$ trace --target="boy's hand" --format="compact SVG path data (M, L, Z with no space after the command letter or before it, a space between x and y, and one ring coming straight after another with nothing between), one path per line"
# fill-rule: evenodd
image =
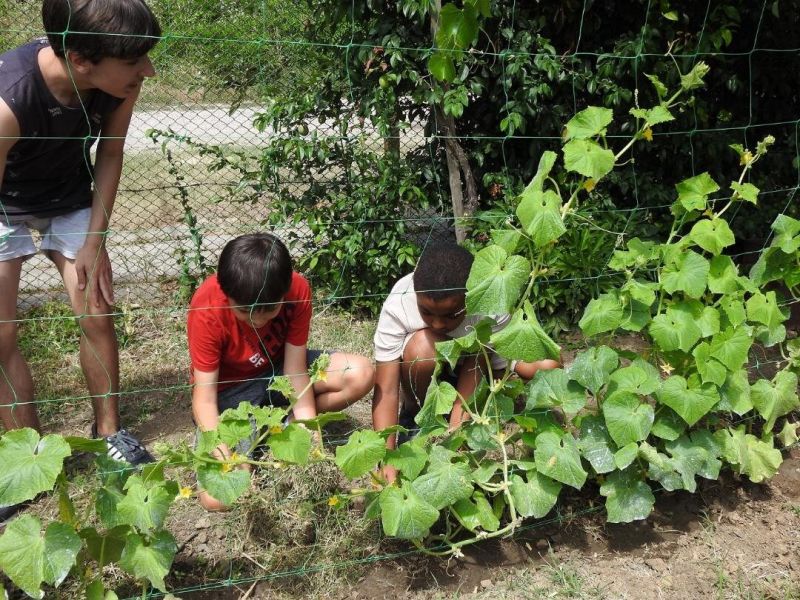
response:
M113 277L111 264L104 243L98 245L88 242L78 251L75 260L75 265L78 281L78 288L83 291L89 285L89 300L98 307L103 299L109 306L113 305Z
M398 470L394 466L388 465L384 465L380 471L380 476L389 484L394 483L397 477Z

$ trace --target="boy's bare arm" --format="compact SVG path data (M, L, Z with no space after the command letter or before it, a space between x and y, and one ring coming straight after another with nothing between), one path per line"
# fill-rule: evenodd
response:
M10 109L2 99L0 99L0 187L2 183L8 153L11 148L19 139L20 133L18 121Z
M462 399L469 399L474 393L483 375L479 366L482 361L478 355L466 357L460 365L456 386L457 396L450 417L450 429L453 430L459 427L461 423L469 418L469 414L464 411L462 403Z
M400 364L398 360L387 362L376 362L376 369L372 409L373 427L377 431L396 425L398 421L400 376ZM396 447L396 436L392 435L387 438L387 446L392 449Z
M192 390L192 408L194 420L201 431L215 430L219 424L219 412L217 400L218 390L218 370L211 372L205 372L194 369L194 386ZM218 447L217 458L222 459L228 458L230 454L229 448L224 443Z
M297 395L298 399L293 409L294 417L299 420L311 419L317 416L316 404L313 390L308 373L308 367L306 358L307 352L306 346L296 346L286 342L284 354L284 374L288 376Z
M561 366L561 362L551 359L546 359L534 362L517 362L514 369L517 375L524 379L529 380L533 378L537 371L542 370L546 370L558 368Z
M133 112L133 108L138 96L138 92L131 95L104 120L96 154L94 173L94 190L88 234L83 246L78 252L76 258L76 269L78 277L79 288L84 289L88 283L90 287L90 299L99 307L101 298L109 304L113 304L112 270L105 246L105 233L108 228L120 180L122 169L125 139Z

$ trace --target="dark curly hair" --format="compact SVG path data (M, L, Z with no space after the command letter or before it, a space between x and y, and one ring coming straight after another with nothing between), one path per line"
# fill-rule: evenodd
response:
M468 250L453 242L440 242L432 243L425 248L418 262L413 276L414 288L417 293L424 294L436 300L457 295L464 295L466 288L466 284L474 257Z

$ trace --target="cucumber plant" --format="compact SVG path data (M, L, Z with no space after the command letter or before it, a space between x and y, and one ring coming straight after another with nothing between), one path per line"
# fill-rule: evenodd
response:
M437 377L443 364L455 367L463 354L495 352L509 360L533 361L560 357L560 348L541 328L529 298L536 282L546 276L547 257L573 222L575 211L635 145L653 140L653 128L668 122L701 84L708 66L698 62L672 94L656 76L649 76L660 102L651 108L633 107L634 133L616 152L606 132L614 120L611 110L589 106L566 123L562 153L544 152L537 173L516 201L515 214L491 234L491 243L477 253L467 284L467 311L476 315L512 315L506 329L492 333L493 317L486 317L467 336L437 344L439 365L417 420L421 434L390 451L385 438L402 428L357 431L331 454L322 446L321 427L345 416L337 412L286 425L287 409L245 405L223 412L218 430L200 433L196 447L158 445L159 462L134 472L104 456L104 442L36 433L29 429L8 432L0 438L0 506L23 502L55 489L59 517L44 526L36 516L24 515L11 522L0 537L0 569L21 589L35 599L43 597L42 584L59 586L71 572L85 598L115 598L114 592L105 589L101 569L110 562L162 593L178 546L164 523L172 503L194 492L178 482L192 470L203 489L230 505L251 486L247 464L267 469L318 461L334 461L346 478L369 484L344 490L328 503L339 508L354 496L366 496L366 517L380 519L386 534L407 540L426 553L458 556L464 546L489 538L512 534L526 518L542 518L552 510L564 488L584 489L591 481L600 490L609 522L622 523L647 518L654 506L653 489L696 491L698 478L716 479L724 466L757 483L775 475L783 458L777 446L796 444L798 425L789 414L799 407L800 342L786 340L787 305L778 290L797 301L800 291L800 221L782 215L772 224L773 236L748 274L743 274L727 251L736 242L725 217L737 202L757 203L759 191L746 177L774 140L767 136L753 150L734 145L742 168L725 193L706 172L677 183L671 231L664 242L631 239L617 247L608 267L621 274L622 285L590 301L579 324L589 343L568 367L539 372L529 383L514 377L508 369L480 385L472 397L461 400L470 420L453 432L445 419L458 396L454 387ZM97 486L85 508L74 503L63 461L74 452L97 452ZM235 454L221 461L213 453L221 442L232 448L250 435L255 422L269 451L259 459ZM775 375L768 379L748 370L748 359L755 344L775 350ZM634 353L617 345L620 331L641 337L642 349ZM381 464L393 465L400 474L392 484L384 481L375 469ZM327 356L311 365L311 383L326 378ZM278 377L273 386L293 401L297 399L288 379Z

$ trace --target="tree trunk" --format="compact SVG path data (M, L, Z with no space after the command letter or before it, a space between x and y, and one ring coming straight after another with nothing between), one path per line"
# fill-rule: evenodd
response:
M456 238L459 244L465 240L467 229L462 218L471 216L478 209L478 197L476 183L466 154L458 141L454 117L445 114L442 106L436 104L432 109L436 129L436 133L445 143L445 150L448 169L448 176ZM431 15L431 33L434 41L438 30L438 19L441 9L441 0L435 0ZM464 185L467 193L466 205L464 199ZM443 87L447 89L448 85L444 83Z

